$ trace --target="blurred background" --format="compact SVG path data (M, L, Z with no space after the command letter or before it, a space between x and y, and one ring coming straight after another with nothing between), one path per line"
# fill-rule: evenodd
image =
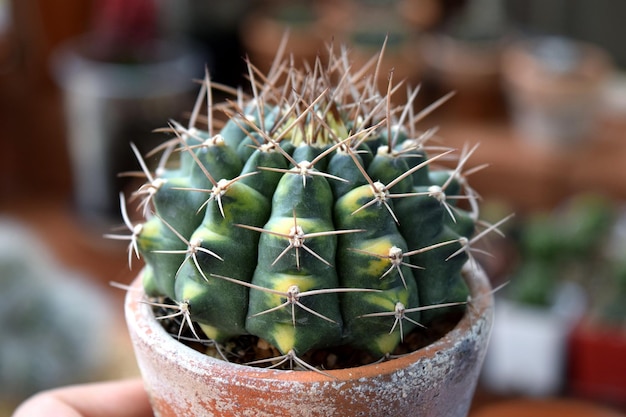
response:
M297 63L314 59L328 42L348 44L356 63L373 56L388 37L383 70L422 88L415 105L422 108L452 90L457 94L423 123L440 128L438 134L447 146L480 145L468 164L490 166L472 176L473 186L481 192L484 216L496 220L513 211L517 216L504 227L507 237L490 248L494 256L482 260L495 285L510 282L497 296L496 326L472 412L474 416L503 415L495 406L525 407L538 400L572 405L589 416L595 411L626 413L626 47L626 2L619 0L325 0L296 1L244 0L0 0L0 415L9 415L16 404L39 389L70 383L138 375L123 323L122 292L108 282L129 283L141 267L127 268L126 244L102 238L120 224L117 193L129 183L115 174L138 168L128 142L143 148L167 137L151 131L174 119L185 122L199 86L192 81L208 69L214 81L232 86L244 85L245 56L265 71L287 27L290 33L288 48Z

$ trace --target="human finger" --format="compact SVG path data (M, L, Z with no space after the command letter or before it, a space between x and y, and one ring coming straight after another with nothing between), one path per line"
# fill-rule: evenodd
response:
M50 416L59 417L147 417L153 415L147 395L140 379L127 380L69 386L42 392L33 396L18 407L12 417L46 417Z

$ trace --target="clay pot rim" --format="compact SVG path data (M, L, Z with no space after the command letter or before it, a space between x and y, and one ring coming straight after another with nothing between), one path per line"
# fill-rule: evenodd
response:
M133 281L126 295L125 306L126 321L131 328L139 328L138 333L144 332L145 339L149 336L152 348L159 350L158 355L162 357L171 357L177 360L181 355L189 358L179 363L183 367L188 367L194 373L204 372L200 368L208 369L208 373L227 376L238 374L244 375L249 379L284 381L297 381L303 383L313 384L331 381L338 382L359 379L365 380L392 374L421 360L434 357L441 351L454 348L455 344L470 335L475 321L482 317L492 322L494 301L489 279L480 267L471 267L468 261L463 270L463 275L473 300L456 326L440 339L431 344L404 356L383 362L348 368L324 371L325 374L313 371L300 371L279 370L236 364L208 356L189 347L173 338L154 317L151 307L144 301L141 274Z

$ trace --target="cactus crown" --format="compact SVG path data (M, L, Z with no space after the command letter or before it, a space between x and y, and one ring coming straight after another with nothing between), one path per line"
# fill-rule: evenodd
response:
M418 90L407 88L407 103L394 107L390 96L403 86L390 76L388 90L382 94L376 87L379 59L374 58L359 69L353 69L346 50L335 51L330 46L327 60L299 70L280 53L266 76L249 63L250 94L212 83L207 74L187 128L173 121L168 129L175 137L157 149L163 154L155 171L151 173L136 151L148 181L135 192L142 197L144 220L138 224L131 223L122 198L122 214L132 236L114 236L130 240L129 263L134 253L146 261L143 273L144 289L155 305L167 309L162 318L177 317L199 339L200 330L215 343L225 343L240 335L253 335L275 347L284 361L312 368L300 358L316 349L347 345L376 359L391 355L414 328L431 324L447 308L461 308L469 296L461 273L473 243L497 224L476 235L478 216L477 195L468 184L464 166L472 151L463 150L454 169L435 168L436 163L455 156L453 151L427 145L437 130L419 131L415 124L446 98L417 113L413 103ZM223 103L213 103L213 93L218 90L235 97ZM217 114L228 116L220 124ZM206 107L206 121L199 113ZM464 210L456 202L465 199Z

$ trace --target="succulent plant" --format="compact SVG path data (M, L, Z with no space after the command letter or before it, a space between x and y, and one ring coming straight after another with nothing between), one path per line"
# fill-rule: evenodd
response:
M111 237L130 240L129 255L144 258L143 284L153 304L169 310L163 317L178 317L198 338L200 332L220 344L242 335L252 334L274 346L285 358L297 360L311 350L345 345L368 352L374 359L389 355L416 326L429 326L447 309L463 308L469 294L461 272L477 239L497 228L498 223L477 233L479 221L477 195L467 182L465 165L473 150L456 151L428 144L437 129L418 131L417 123L445 100L447 96L418 112L413 109L418 90L406 87L408 99L401 105L392 105L392 95L404 86L390 75L388 91L381 93L375 88L381 53L358 70L351 68L347 50L329 48L328 57L299 68L280 52L267 76L248 63L249 93L213 83L207 73L187 127L172 121L166 130L174 137L155 149L162 154L153 172L135 149L147 181L137 191L145 219L136 225L130 221L122 195L122 215L132 235ZM214 104L215 92L234 97ZM206 120L201 114L206 106Z

